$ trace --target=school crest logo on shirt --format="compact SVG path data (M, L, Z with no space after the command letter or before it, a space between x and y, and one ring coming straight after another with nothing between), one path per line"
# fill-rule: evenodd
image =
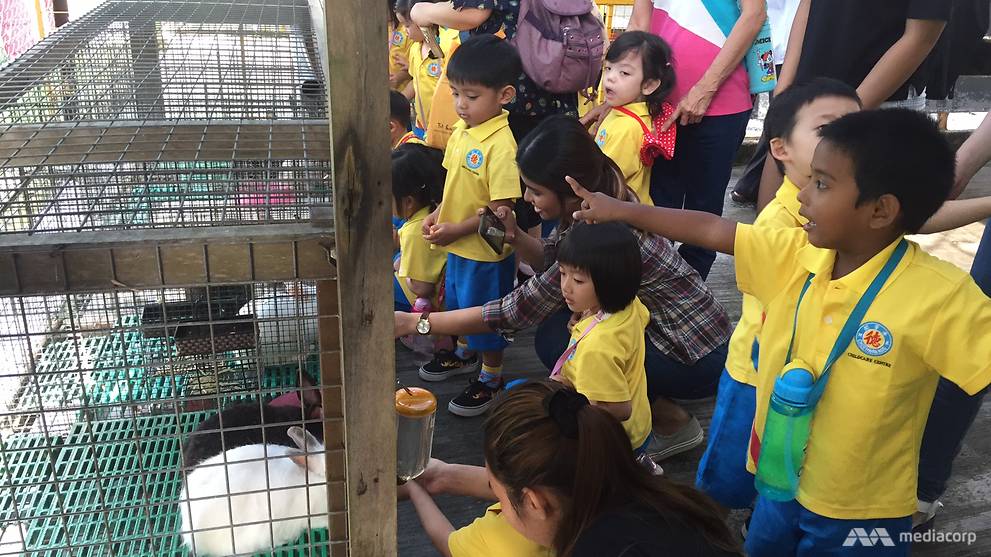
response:
M865 354L874 357L882 356L888 353L893 347L893 339L892 335L886 326L878 322L866 322L861 325L855 336L855 340L858 348Z
M396 30L391 34L390 42L392 46L399 46L403 43L404 37L400 31Z
M474 170L478 169L483 163L484 159L482 152L478 149L472 149L467 153L465 161L468 168Z
M607 131L604 129L600 129L596 137L595 142L600 148L603 147L607 137Z
M427 67L427 72L430 77L439 77L441 74L441 65L437 62L431 62Z

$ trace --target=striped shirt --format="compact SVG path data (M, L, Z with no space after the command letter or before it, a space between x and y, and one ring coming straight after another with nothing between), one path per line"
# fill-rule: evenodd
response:
M650 312L651 319L646 330L649 340L664 354L682 363L691 365L726 341L731 333L730 322L724 310L695 270L685 262L666 238L636 231L640 244L642 263L642 281L637 295ZM501 299L488 302L482 309L483 319L492 329L506 335L538 324L554 313L566 307L560 287L560 272L556 259L557 247L565 234L554 232L544 243L545 271L527 281Z

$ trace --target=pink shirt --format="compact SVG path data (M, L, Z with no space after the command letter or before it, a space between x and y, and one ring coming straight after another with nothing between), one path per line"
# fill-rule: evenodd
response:
M724 44L726 37L700 0L653 0L654 8L651 21L651 32L663 38L671 47L676 78L676 84L668 99L670 103L676 105L695 84L701 79ZM734 114L749 110L752 106L748 78L742 62L724 82L711 101L706 116Z

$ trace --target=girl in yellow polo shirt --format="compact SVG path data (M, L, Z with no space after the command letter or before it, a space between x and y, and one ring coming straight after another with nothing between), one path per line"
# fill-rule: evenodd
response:
M406 221L398 230L400 256L395 268L395 285L397 307L402 300L415 310L421 312L438 308L437 296L447 259L445 251L431 249L431 244L424 239L421 230L423 220L441 202L446 174L441 162L443 158L443 152L423 145L407 143L398 147L392 154L392 178L394 215Z
M645 352L645 328L649 320L649 312L636 296L641 280L641 257L638 240L625 224L575 224L560 245L557 259L560 266L562 291L566 304L575 314L575 323L569 345L552 370L551 377L571 385L595 404L604 408L621 421L633 449L643 454L651 438L651 412L648 400L644 362Z
M670 49L660 37L649 33L633 31L623 33L610 46L603 69L602 81L605 103L612 108L596 132L596 143L620 168L628 185L644 204L651 205L650 184L651 163L646 163L641 155L646 135L655 136L654 142L660 153L670 160L674 151L674 127L658 135L652 121L674 110L663 101L674 87L675 76L671 62Z

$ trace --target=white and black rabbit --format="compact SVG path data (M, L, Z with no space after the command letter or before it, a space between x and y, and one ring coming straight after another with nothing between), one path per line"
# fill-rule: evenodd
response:
M325 474L325 457L323 444L301 427L292 427L286 432L299 448L258 444L242 446L205 460L187 475L180 496L183 541L196 555L223 556L269 550L292 541L309 528L328 527L328 510Z
M286 432L290 426L303 424L303 416L310 418L313 414L313 406L308 405L302 409L297 406L274 406L253 402L232 405L200 422L184 443L183 448L183 467L189 469L206 460L228 450L243 446L266 443L271 445L296 446ZM323 426L321 421L305 423L305 428L318 439L323 439Z

